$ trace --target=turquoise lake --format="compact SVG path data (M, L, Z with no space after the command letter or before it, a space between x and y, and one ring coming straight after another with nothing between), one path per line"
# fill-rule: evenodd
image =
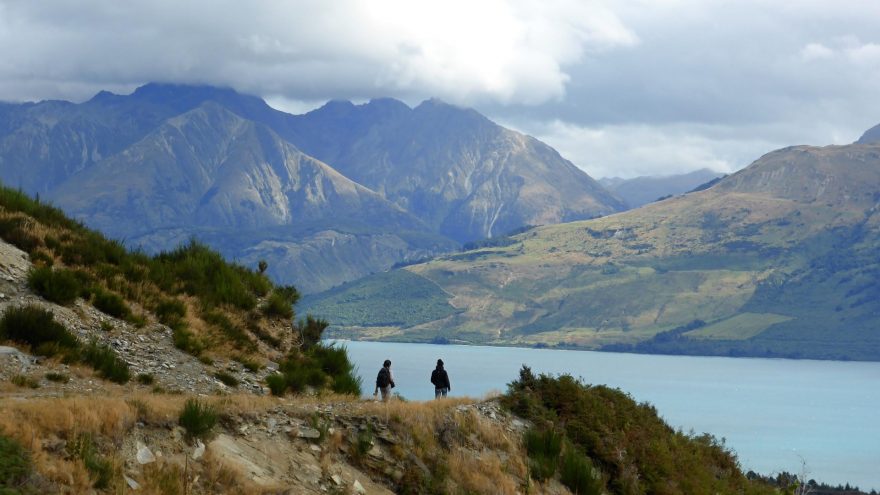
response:
M651 402L668 423L685 431L706 432L726 440L726 445L736 452L743 469L770 475L779 471L800 472L803 458L809 477L830 484L851 483L865 490L880 489L880 363L738 358L666 356L500 347L436 345L345 341L346 346L363 380L365 393L372 393L377 372L385 358L392 360L392 369L397 385L394 391L411 400L433 399L433 387L428 380L438 357L445 361L452 385L451 396L481 397L490 392L503 392L524 363L538 373L568 373L589 383L618 387L640 402Z

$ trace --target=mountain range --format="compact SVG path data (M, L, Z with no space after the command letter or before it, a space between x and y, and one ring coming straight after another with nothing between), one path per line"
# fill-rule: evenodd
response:
M292 283L305 293L320 291L400 263L455 250L464 242L497 236L525 225L549 224L601 216L623 210L625 204L543 142L497 125L475 111L429 99L414 108L394 99L377 99L361 105L335 100L305 115L292 115L270 108L262 99L223 88L152 83L124 96L103 92L81 104L59 101L0 105L0 181L53 202L88 225L151 252L168 249L196 236L230 257L254 267L260 259L268 262L270 276L282 283Z
M629 208L636 208L661 199L666 199L670 196L686 193L724 175L706 168L686 173L660 176L642 176L626 179L618 177L602 178L598 180L601 185L621 198Z
M564 347L658 353L880 360L880 141L876 127L851 146L793 146L768 153L744 169L696 191L602 218L539 227L462 252L363 279L304 300L306 310L319 315L333 313L336 334L355 338Z

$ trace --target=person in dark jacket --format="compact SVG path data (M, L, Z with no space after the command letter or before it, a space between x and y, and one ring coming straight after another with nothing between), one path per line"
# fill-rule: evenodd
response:
M442 359L438 359L437 364L431 375L431 382L435 387L435 398L446 397L451 388L451 387L447 371L444 368L444 364Z
M383 367L379 370L376 381L376 387L374 391L374 398L381 390L382 400L387 401L391 395L391 389L395 387L395 383L391 371L391 361L386 359L383 364Z

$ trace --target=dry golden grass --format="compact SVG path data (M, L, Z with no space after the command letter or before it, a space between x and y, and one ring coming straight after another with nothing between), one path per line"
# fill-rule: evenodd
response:
M0 402L0 432L17 440L31 452L36 471L67 493L85 493L91 490L92 480L81 460L69 460L63 452L51 451L60 440L71 442L81 434L90 434L106 446L120 447L137 420L152 424L174 424L187 397L183 395L160 395L139 393L124 397L111 398L90 396L55 398L6 399ZM258 494L260 490L248 484L241 475L226 468L207 454L197 468L200 481L189 487L187 493L231 493ZM166 461L146 466L143 475L143 489L139 493L156 494L183 493L183 469L177 464ZM202 399L226 413L243 414L258 412L278 405L280 400L270 397L259 397L242 394ZM121 462L112 450L109 460L120 468ZM112 483L119 486L125 482L118 478Z
M457 486L456 492L505 495L512 495L520 493L519 484L507 471L505 463L495 452L488 452L477 454L459 450L450 454L448 462L450 477Z
M137 491L146 495L222 494L260 495L267 492L247 481L243 475L225 466L220 462L208 451L199 463L182 466L180 463L166 460L161 460L145 466L140 480L141 488Z
M282 408L293 416L312 417L317 406L332 405L346 414L384 418L402 441L392 447L392 456L401 460L417 455L426 465L446 465L445 485L451 493L515 493L522 490L528 477L525 455L516 436L506 431L502 423L486 418L471 408L460 410L460 406L474 404L474 399L459 398L422 402L392 401L388 403L365 402L355 397L329 394L318 396L278 397L237 394L199 398L226 414L255 417L264 412ZM36 471L44 479L66 493L87 493L94 481L80 460L71 460L59 443L72 441L82 434L92 435L102 456L117 466L108 493L121 493L127 490L121 477L123 471L120 448L130 444L135 423L142 422L150 428L168 432L166 425L175 425L188 395L160 395L133 391L114 397L81 396L60 398L6 399L0 402L0 432L16 439L31 451ZM140 494L195 494L228 493L257 494L266 492L248 480L248 475L224 465L208 451L199 462L186 462L180 451L164 447L165 457L143 467L137 475L131 474L141 485ZM326 439L319 462L326 475L344 453L345 432L339 428Z
M475 403L473 399L459 398L435 401L419 402L392 401L387 403L365 403L362 408L365 414L374 414L381 418L386 418L404 439L405 446L401 447L401 452L392 451L392 455L402 459L406 452L412 453L428 464L440 462L448 466L448 489L453 493L509 494L518 493L528 476L525 454L518 438L507 432L503 424L483 417L474 409L460 411L459 406Z
M44 450L44 445L51 445L57 438L69 441L84 433L102 437L117 445L121 444L125 433L131 428L136 419L135 411L121 399L90 397L70 398L39 398L23 400L6 400L0 403L0 432L15 439L32 452L32 458L37 471L53 482L68 489L70 493L83 493L91 487L89 474L80 460L69 460Z

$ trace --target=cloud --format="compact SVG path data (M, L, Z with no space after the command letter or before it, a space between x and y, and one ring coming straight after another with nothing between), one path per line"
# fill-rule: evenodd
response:
M852 142L862 132L819 121L812 127L805 129L790 126L785 122L746 126L693 123L582 125L556 119L548 121L521 120L517 122L501 121L504 125L533 136L555 148L565 157L594 178L611 177L629 177L679 174L705 168L720 172L730 173L745 167L771 150L797 144L827 144L821 141L830 136L841 142Z
M831 49L820 43L809 43L800 52L801 57L806 61L810 61L820 59L826 59L834 56L834 51Z
M532 129L532 134L557 149L564 156L595 178L608 177L632 177L646 175L667 175L683 173L704 168L727 173L737 170L779 144L758 138L732 137L729 129L716 128L711 129L690 125L650 126L642 125L617 125L586 127L555 120Z
M498 0L429 2L424 0L266 0L243 2L230 0L152 1L82 0L0 1L0 99L19 100L49 98L84 99L102 89L124 93L147 81L225 85L264 97L281 109L300 113L335 97L362 100L387 95L414 104L430 96L473 107L495 119L544 138L594 175L663 173L707 166L739 168L773 147L795 144L849 143L880 120L880 30L880 2L801 0L796 5L775 0Z
M637 44L637 37L600 1L552 0L419 1L415 0L264 1L200 0L181 2L166 0L119 2L115 0L89 0L74 3L59 0L42 2L0 2L0 89L7 100L35 97L86 97L100 89L128 88L153 80L229 85L244 91L299 100L384 96L439 97L460 103L488 100L534 104L563 97L570 78L565 68L579 62L586 54Z

